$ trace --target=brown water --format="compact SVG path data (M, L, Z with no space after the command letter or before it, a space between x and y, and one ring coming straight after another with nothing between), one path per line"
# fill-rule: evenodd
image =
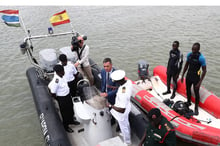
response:
M103 58L107 57L111 57L116 68L124 69L128 77L134 80L137 79L137 63L139 59L144 59L149 62L151 75L154 67L158 65L167 65L168 53L174 40L180 41L180 48L184 55L191 50L192 44L196 42L201 42L201 51L207 59L207 74L202 84L203 86L212 91L217 95L220 95L219 77L220 73L219 59L220 51L219 47L220 37L220 7L161 7L139 6L127 7L123 6L106 7L102 6L92 7L67 7L63 6L57 7L48 6L22 7L14 7L9 9L19 9L27 28L31 30L32 35L47 34L47 27L51 26L49 22L49 18L56 13L66 9L74 28L78 31L88 36L87 44L91 47L90 55L101 67ZM24 31L20 28L7 27L4 23L0 23L0 47L1 45L0 54L1 69L0 80L1 85L0 88L0 145L9 146L35 146L44 145L44 143L39 124L31 92L25 74L26 69L31 66L26 56L20 53L19 46L25 36ZM46 41L42 40L35 41L34 44L36 51L40 48L48 48L48 44L54 48L60 48L64 46L70 45L70 37L64 37L55 41L51 39ZM71 28L69 24L55 26L55 32L70 31ZM178 141L177 146L194 145ZM7 9L10 7L1 5L0 10Z

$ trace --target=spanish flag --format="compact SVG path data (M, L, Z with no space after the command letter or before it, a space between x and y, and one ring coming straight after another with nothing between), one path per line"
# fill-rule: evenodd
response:
M54 26L60 25L61 24L70 23L70 21L69 17L66 12L66 10L63 11L55 14L50 18L50 23Z

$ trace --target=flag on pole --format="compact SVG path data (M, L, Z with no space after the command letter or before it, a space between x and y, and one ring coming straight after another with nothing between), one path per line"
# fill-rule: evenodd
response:
M70 23L70 21L69 17L66 12L66 10L63 11L55 14L50 18L50 23L54 26L60 25L61 24Z
M18 27L20 27L19 14L19 10L4 10L0 11L0 13L3 13L2 17L1 17L5 24L9 26Z

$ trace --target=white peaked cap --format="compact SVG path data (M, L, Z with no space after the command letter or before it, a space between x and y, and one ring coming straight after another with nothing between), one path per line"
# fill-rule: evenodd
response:
M112 74L111 72L111 76L112 80L117 81L118 81L124 78L125 76L125 71L123 70L118 70L114 71Z

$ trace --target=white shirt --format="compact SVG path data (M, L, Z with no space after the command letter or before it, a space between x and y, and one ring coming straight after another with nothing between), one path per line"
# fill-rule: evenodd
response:
M113 71L113 67L110 72L106 72L106 86L105 90L106 88L106 94L107 92L109 79L111 78L111 74Z
M79 61L78 55L76 55L78 59L77 62L79 62L79 64L83 64L84 67L86 67L90 65L89 62L89 56L88 58L89 54L89 46L87 45L85 45L85 48L84 48L82 53L80 57L81 58ZM80 53L82 49L79 49L79 51ZM74 52L77 54L75 51Z
M132 94L132 82L129 80L127 80L127 82L119 87L117 92L114 106L122 108L125 108L125 112L123 113L121 113L113 109L110 110L112 111L110 111L115 118L119 121L123 121L129 113L131 110L131 105L130 98Z
M62 78L55 73L54 72L54 76L50 83L49 82L48 88L50 89L51 93L56 94L56 96L64 96L68 95L70 91L66 80L65 78Z
M69 61L67 61L67 65L63 66L64 68L65 73L63 77L65 78L67 82L73 81L75 78L74 74L75 76L77 73L77 71L74 65L75 64L73 64ZM62 66L61 62L58 64L61 64Z

